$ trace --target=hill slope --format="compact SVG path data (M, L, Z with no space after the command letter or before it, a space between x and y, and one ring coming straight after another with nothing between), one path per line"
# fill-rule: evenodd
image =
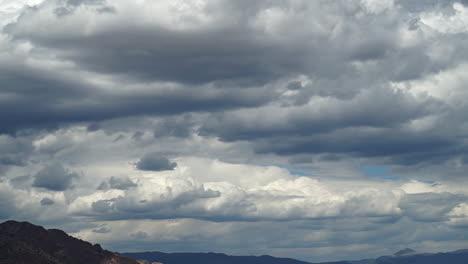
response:
M42 227L25 222L8 221L0 224L0 264L98 264L137 264L140 262L126 257L122 257L101 248L98 244L94 245L70 236L61 230L53 229L48 230Z

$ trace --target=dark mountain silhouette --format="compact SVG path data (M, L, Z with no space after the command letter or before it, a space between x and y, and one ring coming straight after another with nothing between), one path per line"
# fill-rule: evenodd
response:
M160 262L166 264L184 264L188 263L193 264L310 264L312 263L286 258L277 258L270 256L232 256L216 253L173 253L151 252L144 252L140 253L122 253L121 255L154 262ZM407 248L388 256L383 256L376 259L369 259L354 261L328 262L328 264L468 264L468 250L460 250L452 252L431 254L429 253L420 253Z
M141 253L122 253L121 255L153 262L160 262L166 264L242 264L311 264L311 263L288 258L278 258L266 255L262 256L234 256L218 253L173 253L151 252L143 252ZM339 262L331 262L327 264L352 264L345 261Z
M103 250L99 244L92 245L92 244L70 236L61 230L53 229L48 229L25 222L8 221L0 224L0 264L134 264L143 263L126 257L119 256L109 251Z

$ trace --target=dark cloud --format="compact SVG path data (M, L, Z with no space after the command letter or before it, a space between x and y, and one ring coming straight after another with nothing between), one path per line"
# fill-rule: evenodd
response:
M115 202L116 199L113 199L109 200L100 200L92 203L92 210L97 213L102 213L106 214L110 212L111 211L113 202Z
M59 81L35 79L28 77L19 77L10 81L11 75L4 79L0 79L0 83L8 87L15 87L15 98L7 100L0 105L0 121L3 125L0 129L0 133L13 133L21 129L34 128L56 128L61 124L68 124L76 122L93 122L116 118L151 114L162 115L168 115L194 111L213 111L244 106L253 106L267 102L270 98L263 96L260 91L246 90L240 93L233 91L223 91L208 87L201 87L196 91L191 92L184 89L172 89L168 87L167 91L159 92L148 91L141 94L131 92L119 94L90 89L81 84ZM8 91L2 90L0 93L11 93Z
M34 179L33 186L35 187L44 188L53 191L63 191L67 189L72 187L73 179L79 178L78 174L68 170L59 164L52 164L54 165L49 165L44 168L34 175Z
M30 139L26 137L19 138L7 136L0 136L0 165L7 166L23 166L27 165L27 163L29 156L33 151L33 147Z
M155 130L153 134L155 138L163 137L166 136L184 138L190 137L194 132L194 127L197 125L195 120L189 115L184 115L182 116L163 120L156 125Z
M218 13L216 27L196 27L190 30L179 30L155 21L144 24L129 24L122 28L117 19L107 28L83 35L79 30L62 31L60 21L67 18L42 16L50 27L57 27L57 34L34 30L29 27L29 21L38 18L50 8L60 4L53 1L27 11L18 21L7 26L5 31L16 40L26 40L55 54L62 60L75 62L81 70L109 74L117 74L115 86L146 84L156 81L172 81L183 85L178 89L169 86L161 92L154 92L153 87L140 91L114 92L74 80L54 77L54 73L45 72L39 73L21 66L11 68L2 81L5 87L16 87L12 92L22 99L11 100L1 109L0 121L4 121L0 133L15 131L21 128L44 126L53 127L63 123L94 122L130 116L155 115L172 115L195 111L218 112L240 107L257 107L278 99L278 92L272 87L275 81L303 75L314 80L314 85L306 85L292 99L296 105L307 103L312 96L351 98L367 87L385 82L417 79L455 64L467 54L462 36L446 36L440 45L454 45L454 51L447 55L447 59L439 61L430 56L431 43L422 42L408 47L395 43L401 28L407 22L394 17L357 16L363 10L358 4L349 6L338 3L310 3L298 5L289 2L265 1L254 5L242 2L235 4L223 1L218 4L212 3L212 12ZM398 108L389 115L377 115L377 109L364 109L353 116L333 120L333 116L324 123L356 121L357 126L375 122L387 122L389 126L397 118L413 118L422 113L415 113L426 105L413 102L412 108ZM271 7L278 8L278 13L285 10L304 15L297 18L286 17L282 27L275 24L277 32L269 32L266 10ZM175 136L184 137L190 134L190 124L164 124L155 131L155 135L171 133ZM103 1L68 1L66 6L101 5ZM326 34L303 19L312 16L326 28ZM342 16L344 20L331 24L325 15ZM297 24L308 24L303 33L291 29ZM310 123L319 130L331 125ZM249 136L249 132L231 130L236 134ZM232 23L227 17L236 17L240 23ZM387 105L393 100L405 99L388 97ZM78 19L84 14L70 14ZM227 138L224 132L215 136ZM16 109L12 120L11 109ZM229 16L222 16L228 9ZM364 63L358 68L356 62ZM267 128L264 133L270 134Z
M54 200L53 200L49 198L43 198L40 202L41 206L49 206L54 204L55 203Z
M258 153L275 153L281 155L314 154L326 154L368 157L386 157L398 164L411 164L423 161L441 161L452 158L466 151L466 146L461 139L446 136L449 132L444 120L440 119L440 126L433 130L415 131L407 127L415 120L432 117L438 120L439 115L451 113L450 107L439 101L429 97L422 101L402 92L395 92L379 88L356 95L353 99L333 100L311 102L306 105L290 107L276 106L271 106L248 110L231 111L207 120L198 131L199 135L216 137L225 142L246 141L251 142Z
M21 31L22 20L8 26L8 32L13 36L19 39L29 39L42 46L65 51L63 58L70 59L79 63L89 69L100 72L109 73L128 74L140 78L189 83L203 83L217 81L228 81L235 80L241 83L252 84L264 83L296 70L300 71L306 62L299 57L299 52L282 48L281 44L268 38L264 38L246 25L229 25L221 21L221 27L217 28L203 29L192 32L173 30L157 24L140 26L129 23L124 27L117 26L106 32L86 36L71 34L57 38L38 34L31 35ZM27 17L40 15L32 9ZM239 14L242 10L232 10ZM306 47L297 44L302 50ZM57 20L63 18L59 16Z
M5 155L0 158L0 164L5 165L10 165L21 166L25 165L24 162L23 157L13 156L9 155Z
M221 196L221 192L200 187L177 194L170 190L167 195L162 194L159 200L152 200L152 201L137 199L131 192L114 199L104 200L99 200L92 203L91 211L81 214L91 216L98 220L112 220L135 219L161 219L193 217L204 219L215 219L221 221L226 221L230 218L222 215L214 215L199 207L198 203L211 198L216 198Z
M453 157L460 153L465 151L465 147L461 147L459 142L453 139L441 138L434 135L421 135L417 133L411 133L399 131L385 130L381 133L358 128L352 128L328 134L322 134L312 137L302 137L293 139L286 137L276 137L258 141L256 145L256 150L261 153L273 152L282 155L309 154L331 153L365 157L387 157L393 159L393 162L407 165L425 161L445 160Z
M231 83L242 86L267 83L279 78L301 74L327 79L336 79L340 76L357 74L356 69L350 63L354 61L377 61L376 69L388 72L381 77L393 76L397 79L419 76L426 71L421 65L432 65L421 59L426 57L424 48L414 49L399 48L394 41L398 33L398 20L373 20L374 25L367 22L371 17L360 18L356 14L362 10L347 8L340 3L321 4L324 12L317 12L318 2L298 5L288 2L271 2L265 1L255 5L243 3L233 4L223 0L219 5L212 3L217 26L213 27L196 27L192 30L179 30L154 21L145 25L128 23L123 27L116 25L106 30L90 34L81 34L79 30L68 31L53 35L36 31L32 32L28 25L28 20L40 15L42 10L33 10L17 22L8 26L7 32L16 39L25 39L44 47L58 50L64 59L75 61L84 67L97 72L123 74L140 79L160 80L194 84L218 82ZM299 23L308 24L307 15L294 19L289 16L284 22L284 27L279 27L277 32L269 32L267 21L261 21L267 14L263 12L269 7L277 7L279 11L288 9L299 14L310 13L331 32L338 25L329 23L323 14L338 15L336 10L342 9L347 22L339 25L342 29L339 35L332 39L314 26L305 27L303 33L289 30L289 26ZM55 22L50 25L60 24L60 17L50 17ZM229 16L239 23L232 23L225 12L229 12ZM254 25L258 18L260 25ZM281 38L277 34L284 34Z
M130 188L138 186L130 178L126 177L117 177L113 176L108 179L108 180L101 183L98 188L100 190L113 189L126 190Z
M101 14L106 13L116 13L117 11L115 7L110 6L106 6L104 7L98 8L96 11Z
M173 170L177 167L177 163L173 162L172 162L167 158L163 156L159 153L148 153L139 160L136 164L136 168L140 170L147 171L160 171Z
M99 124L95 123L91 123L93 124L88 125L87 130L91 132L96 131L97 131L101 128Z
M227 113L208 120L199 130L202 135L214 135L225 141L245 140L285 135L306 136L353 127L360 128L396 128L401 124L436 113L444 110L443 103L429 98L423 102L419 102L410 95L399 92L390 91L386 88L369 90L357 95L351 100L329 100L325 105L318 100L316 107L313 101L307 106L285 107L281 106L242 110ZM267 118L278 113L276 118Z

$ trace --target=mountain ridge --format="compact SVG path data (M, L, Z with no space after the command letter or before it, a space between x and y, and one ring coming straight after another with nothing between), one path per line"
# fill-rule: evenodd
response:
M448 252L428 253L424 253L418 252L408 248L407 248L390 255L384 256L379 257L374 259L367 259L355 261L348 261L352 264L464 264L468 263L468 249L462 249L454 251Z
M405 249L399 251L393 254L393 256L397 256L398 257L407 255L416 254L421 254L419 253L414 250L409 248L405 248Z
M167 253L156 251L146 251L148 252L128 253L130 252L123 253L119 253L120 255L151 261L159 261L165 264L172 264L187 263L191 261L190 263L204 263L208 264L211 263L234 264L265 264L269 263L280 264L318 264L310 262L302 261L290 258L273 257L268 255L254 256L234 256L221 253L216 253L212 252L204 253L180 252L176 253ZM338 261L334 262L324 262L319 264L350 264L352 262L345 261Z
M46 229L41 226L34 225L28 222L21 222L9 220L0 224L0 264L84 264L141 264L142 262L122 256L120 256L110 251L105 250L98 244L93 244L74 237L70 236L63 231L58 229Z
M274 264L448 264L464 264L468 263L468 249L462 249L450 252L428 253L421 253L411 249L406 248L392 254L375 258L359 260L349 260L330 262L315 263L288 258L278 258L266 255L258 256L233 256L222 253L215 253L211 252L205 253L181 252L173 253L166 253L158 251L132 252L118 253L121 255L151 261L158 261L167 264L184 264L190 259L192 263L215 264L219 263L228 264L254 264L274 263L267 260L275 260Z

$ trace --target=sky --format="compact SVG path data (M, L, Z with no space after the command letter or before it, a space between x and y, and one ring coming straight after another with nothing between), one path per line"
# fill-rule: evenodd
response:
M392 253L406 247L425 252L449 251L467 247L468 231L468 67L468 1L436 0L183 0L0 0L0 220L15 219L64 230L73 235L116 251L219 252L237 255L270 255L295 258L313 262L374 257Z

